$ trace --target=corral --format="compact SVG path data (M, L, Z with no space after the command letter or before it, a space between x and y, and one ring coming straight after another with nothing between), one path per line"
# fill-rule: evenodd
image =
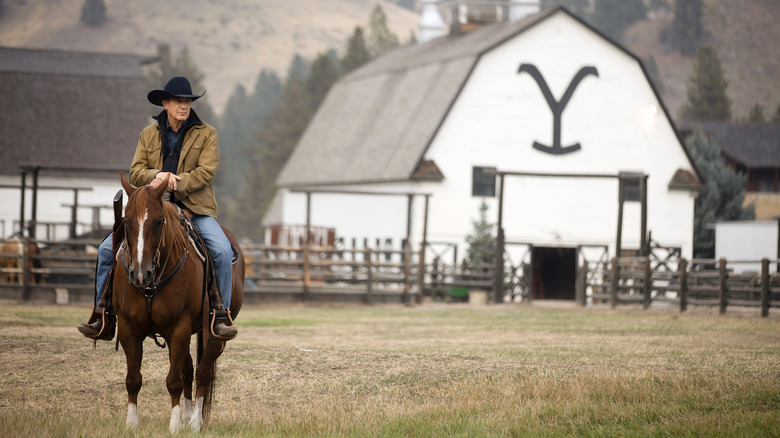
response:
M534 258L505 259L503 271L498 277L493 265L469 265L429 247L430 259L423 259L419 251L363 248L359 249L308 246L288 247L244 243L242 247L247 263L245 292L248 303L343 302L370 304L395 303L418 304L427 301L465 301L474 291L489 292L493 303L530 302L541 298L539 284L549 278L536 270ZM684 259L674 250L651 245L647 257L608 258L606 252L588 252L588 248L579 248L571 254L571 276L562 278L560 272L570 268L558 266L556 291L549 289L547 298L563 297L584 306L642 304L645 309L651 306L677 307L682 313L692 306L717 307L721 314L735 307L758 308L755 315L768 316L771 308L780 307L780 275L777 270L780 260ZM23 242L33 242L42 248L41 254L24 253L7 256L20 262L19 267L0 267L0 272L13 275L14 282L8 282L9 277L0 277L0 298L64 303L73 302L91 302L94 292L95 249L100 241L35 241L25 238ZM746 271L739 268L746 265L761 265L761 271ZM525 254L534 254L535 246L525 244ZM591 254L601 254L597 259L587 259ZM36 267L31 260L43 266Z
M680 315L673 309L656 307L642 312L636 304L617 312L603 308L577 308L572 303L541 302L490 306L428 304L420 306L249 306L241 311L239 337L229 343L221 359L214 409L202 436L541 436L559 435L641 436L776 436L780 426L780 381L776 370L780 353L780 320L776 313L762 319L740 308L721 317L714 308L697 308ZM7 436L122 436L126 403L123 357L109 343L99 343L96 350L74 328L87 310L86 305L21 305L5 300L0 307L0 426ZM144 358L143 403L138 406L142 424L135 436L169 436L167 425L170 409L165 383L167 351L150 346Z

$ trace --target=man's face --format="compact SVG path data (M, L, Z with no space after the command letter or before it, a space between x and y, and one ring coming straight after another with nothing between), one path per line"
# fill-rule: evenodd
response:
M192 100L191 98L175 97L176 96L162 100L163 106L167 112L169 120L176 120L182 123L186 121L190 115Z

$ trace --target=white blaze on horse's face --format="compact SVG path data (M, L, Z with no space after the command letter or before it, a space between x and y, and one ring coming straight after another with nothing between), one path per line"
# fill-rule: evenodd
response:
M139 284L145 284L143 277L144 268L142 269L143 264L144 236L144 225L148 217L148 209L145 209L143 218L138 217L138 234L137 239L136 258L134 270L137 272Z

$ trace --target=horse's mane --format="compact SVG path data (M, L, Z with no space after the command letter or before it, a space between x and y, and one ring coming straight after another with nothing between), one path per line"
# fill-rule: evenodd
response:
M183 252L188 243L188 234L181 222L181 211L176 205L170 202L163 202L164 215L166 222L166 240L169 236L171 238L172 248Z

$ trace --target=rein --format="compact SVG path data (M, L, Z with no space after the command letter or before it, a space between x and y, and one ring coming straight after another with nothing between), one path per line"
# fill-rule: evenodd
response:
M131 279L131 283L145 295L148 315L151 321L153 299L157 293L172 281L182 268L187 260L190 244L189 239L186 239L185 250L179 261L170 273L163 278L162 276L170 259L173 248L170 248L167 252L165 260L159 270L158 275L155 274L159 265L160 253L160 249L165 240L167 225L167 220L163 217L162 235L155 251L152 266L152 274L153 280L148 286L143 286L135 284L135 279ZM130 267L127 259L128 254L132 261L132 254L125 238L122 247L122 254L121 259L123 267L129 278ZM161 348L165 348L165 340L161 343L158 341L156 333L152 332L152 337L156 345ZM127 236L127 221L124 221L125 231L125 236Z

